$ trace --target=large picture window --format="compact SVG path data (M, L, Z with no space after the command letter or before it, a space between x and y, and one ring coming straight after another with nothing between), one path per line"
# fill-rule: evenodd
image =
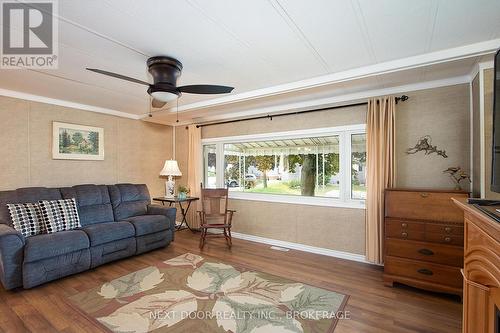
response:
M205 187L228 187L233 198L245 198L259 200L302 203L324 205L346 205L363 206L366 195L366 178L365 174L366 158L366 141L363 125L290 132L273 133L262 135L209 139L203 140Z

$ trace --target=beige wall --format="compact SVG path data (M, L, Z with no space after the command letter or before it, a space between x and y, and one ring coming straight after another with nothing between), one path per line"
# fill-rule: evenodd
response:
M470 115L469 84L458 85L418 91L408 93L410 99L406 102L398 104L396 120L397 154L397 187L453 189L454 185L447 175L441 172L449 167L458 166L470 173ZM448 158L444 158L435 154L425 155L423 151L412 155L405 154L406 149L414 146L421 136L430 135L432 139L432 144L437 145L438 149L445 150ZM463 181L463 188L469 190L469 184Z
M495 200L500 200L500 193L495 193L490 190L491 177L492 149L493 113L493 100L494 78L493 68L482 70L482 75L477 74L472 83L473 105L473 174L473 193L474 197L481 197L481 184L484 184L484 189L483 198ZM483 133L481 133L481 101L482 100L484 109L483 120ZM484 160L481 162L481 140L483 140L484 148Z
M480 152L481 148L480 140L481 142L480 123L480 92L479 75L476 75L472 82L472 121L473 125L472 132L473 130L472 137L473 146L472 149L472 161L473 165L472 176L472 196L477 198L481 196L481 156Z
M360 254L364 254L365 246L365 209L353 209L289 204L242 200L231 200L230 207L238 212L234 215L234 231L242 233L329 249Z
M366 122L366 106L359 106L355 107L349 107L337 109L330 111L321 111L313 113L302 114L284 117L273 118L273 120L265 119L254 120L203 127L202 130L202 138L207 138L240 135L286 131L304 129L328 127L356 124L362 124Z
M435 188L450 188L454 186L441 171L449 166L459 165L469 170L469 94L468 84L406 93L411 97L408 101L397 105L397 139L398 183L403 186ZM245 200L231 200L230 207L237 210L234 220L234 231L258 236L358 254L365 254L365 209L355 209L274 203ZM204 127L202 131L202 138L219 137L312 128L330 127L366 123L366 106L359 106L278 118L255 120ZM415 156L406 155L405 150L416 143L417 139L429 133L437 145L447 151L449 158L430 156L423 156L421 152ZM187 165L187 131L182 127L177 127L177 158L182 165Z
M188 143L188 129L184 126L175 126L176 140L176 159L178 163L180 169L182 173L182 177L176 177L175 182L176 180L176 185L182 185L186 186L187 184L188 157L187 151Z
M500 200L500 193L495 193L490 190L492 166L492 145L493 123L493 101L494 79L494 74L493 69L486 69L483 73L484 104L484 149L485 155L484 168L485 198Z
M110 184L123 182L146 183L152 195L164 194L164 180L158 176L165 160L172 156L172 127L58 106L5 97L0 97L0 156L0 190L31 186L62 186L87 183ZM105 160L99 161L52 160L52 121L58 121L104 128Z

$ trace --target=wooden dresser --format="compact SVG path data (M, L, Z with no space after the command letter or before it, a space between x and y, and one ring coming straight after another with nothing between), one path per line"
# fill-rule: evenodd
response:
M456 204L464 211L465 225L465 253L463 273L464 277L463 316L463 333L500 333L500 223L487 216L474 207L460 200L455 200ZM492 209L500 207L490 207Z
M463 265L463 244L464 240L463 213L453 202L452 198L467 198L469 193L458 191L450 191L399 189L391 189L385 191L385 222L384 245L384 284L391 287L396 282L428 290L462 295L462 278L460 270Z

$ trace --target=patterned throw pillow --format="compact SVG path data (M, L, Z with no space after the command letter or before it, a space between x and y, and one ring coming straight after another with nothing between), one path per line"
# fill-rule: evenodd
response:
M10 214L14 229L20 232L23 236L27 237L32 236L46 232L44 224L42 219L41 214L40 206L36 203L21 203L19 204L7 204L8 209Z
M45 201L39 201L43 221L48 234L61 231L70 230L81 227L80 221L77 209L77 206L75 198L68 199Z

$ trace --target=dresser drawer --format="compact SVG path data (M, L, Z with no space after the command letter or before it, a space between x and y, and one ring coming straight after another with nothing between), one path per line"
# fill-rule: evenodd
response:
M385 233L386 237L397 238L402 239L425 240L425 224L420 222L409 221L397 219L386 218L385 223Z
M385 257L384 272L387 274L400 276L450 286L460 288L462 287L462 278L459 267L455 267L408 259L397 258L389 256Z
M463 235L454 235L442 234L426 232L425 235L425 240L429 242L444 244L454 245L458 245L463 246L464 242L464 238Z
M412 259L429 262L454 266L461 267L463 266L463 248L456 246L444 245L417 241L394 239L385 239L385 254L388 256L398 257Z
M453 204L451 198L466 198L469 196L465 193L434 192L391 190L385 192L385 217L402 218L409 218L417 220L433 220L447 222L463 222L463 212Z
M425 230L425 223L421 222L404 220L405 219L400 219L386 218L385 221L386 229L389 229L403 231L424 232Z
M426 226L426 232L431 233L439 233L445 235L449 235L462 236L463 238L464 233L464 229L462 225L439 224L431 223L427 223Z

